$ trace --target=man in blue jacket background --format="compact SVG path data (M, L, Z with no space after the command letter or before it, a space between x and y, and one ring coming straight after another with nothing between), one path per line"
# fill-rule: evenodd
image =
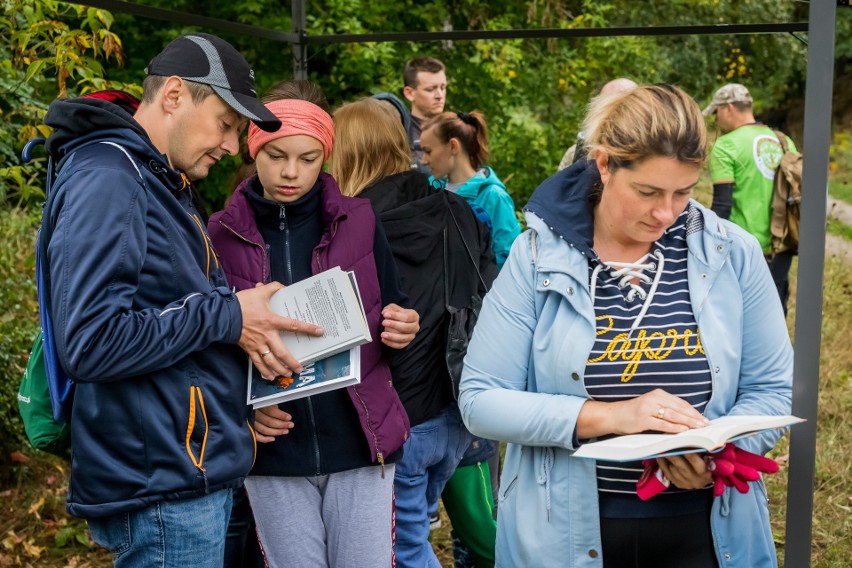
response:
M246 401L246 353L266 378L302 370L280 339L279 329L321 335L321 328L270 313L267 299L282 286L276 282L234 294L228 286L192 196L191 180L202 179L221 157L238 153L238 136L249 119L265 130L277 130L281 124L256 98L253 73L243 57L228 43L212 35L197 33L177 38L149 63L141 103L126 94L113 91L52 103L45 122L55 129L46 146L57 166L57 177L45 208L42 233L47 236L48 304L61 365L77 382L72 414L72 467L66 508L72 515L87 519L94 540L114 553L117 566L221 566L232 490L240 485L252 465L255 444Z

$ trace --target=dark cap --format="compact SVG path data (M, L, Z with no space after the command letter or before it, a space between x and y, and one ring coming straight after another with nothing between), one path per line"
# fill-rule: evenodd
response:
M179 37L172 41L151 61L146 69L147 75L162 76L177 76L189 81L208 85L230 106L238 113L252 121L263 130L271 132L277 131L281 125L280 120L257 99L254 83L254 72L240 53L227 42L213 35L202 33L194 33Z

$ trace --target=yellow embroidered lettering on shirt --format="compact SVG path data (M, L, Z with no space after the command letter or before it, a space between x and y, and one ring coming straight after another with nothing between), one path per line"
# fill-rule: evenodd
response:
M665 333L657 331L648 336L646 330L639 330L634 338L630 338L628 333L620 333L612 338L600 356L588 359L587 363L596 363L606 359L611 362L622 360L628 362L621 376L621 382L627 382L634 376L643 357L649 360L666 360L681 340L685 355L691 357L704 353L699 334L687 329L680 335L676 329L670 328ZM611 330L613 326L613 321L612 317L604 315L595 319L607 319L607 324L597 331L596 335L600 336ZM654 347L651 342L660 342ZM694 336L694 342L689 344Z

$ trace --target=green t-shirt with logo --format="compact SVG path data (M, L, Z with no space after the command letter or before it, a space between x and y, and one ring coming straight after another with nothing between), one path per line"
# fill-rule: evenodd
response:
M730 220L743 228L756 237L765 253L771 251L771 235L770 230L771 208L774 175L783 155L782 149L774 132L767 126L760 124L750 124L738 128L720 137L715 144L710 155L710 176L713 184L734 183L733 202ZM789 151L797 151L792 140L787 137Z

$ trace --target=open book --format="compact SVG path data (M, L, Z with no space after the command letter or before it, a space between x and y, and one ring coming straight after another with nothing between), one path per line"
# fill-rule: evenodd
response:
M712 420L708 426L689 430L678 434L637 434L618 436L604 440L584 444L572 455L576 457L609 461L630 461L670 455L675 455L705 451L710 452L723 448L727 442L766 430L785 427L805 421L794 416L727 416Z
M281 338L290 352L303 366L371 341L371 337L354 273L342 271L339 267L335 267L277 291L270 299L270 307L275 313L290 318L320 325L325 330L322 337L290 332L281 332Z
M302 372L291 377L279 377L271 381L263 379L249 367L249 386L247 403L256 409L360 383L360 345L349 350L338 353L305 366Z
M270 299L270 306L273 312L286 317L323 326L324 334L320 337L291 332L282 332L281 337L288 350L304 367L302 373L269 381L261 378L249 358L248 373L247 404L258 408L360 383L360 346L372 340L354 273L342 271L338 266L277 291Z

